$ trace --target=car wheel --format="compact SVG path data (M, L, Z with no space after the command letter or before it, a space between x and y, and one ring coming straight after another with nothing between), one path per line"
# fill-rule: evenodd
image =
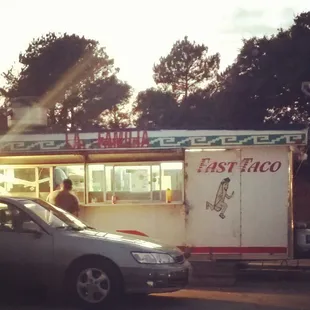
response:
M102 261L93 260L87 261L78 264L72 271L69 276L69 285L70 295L73 297L73 301L78 304L89 309L96 309L111 303L112 301L116 301L116 297L121 293L121 277L118 271L114 265L108 261Z

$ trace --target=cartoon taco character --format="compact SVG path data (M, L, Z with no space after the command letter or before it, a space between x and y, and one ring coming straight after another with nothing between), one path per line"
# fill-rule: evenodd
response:
M227 202L226 204L225 199L230 199L234 196L234 192L231 193L231 195L227 194L230 182L230 178L226 178L222 180L220 184L216 195L215 200L213 205L207 201L206 205L206 209L215 210L216 212L220 212L219 216L223 219L225 218L225 213L228 207Z

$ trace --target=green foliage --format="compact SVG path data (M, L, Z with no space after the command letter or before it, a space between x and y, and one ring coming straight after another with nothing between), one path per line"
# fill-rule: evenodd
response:
M169 54L165 57L161 57L159 63L153 66L154 73L153 77L156 84L162 87L166 91L171 91L179 102L187 98L190 94L195 92L198 88L205 88L208 84L211 81L215 78L218 70L220 61L219 54L208 56L208 49L204 44L199 45L194 42L190 42L186 36L183 40L178 40L173 46Z
M100 47L98 42L74 35L65 34L58 36L53 32L32 41L25 52L20 54L19 61L22 70L16 75L10 71L4 75L7 83L5 88L7 98L23 96L35 96L40 98L40 104L44 105L49 108L49 123L51 128L68 130L83 129L98 125L100 121L101 114L110 110L115 106L127 102L130 95L130 86L118 80L116 76L118 69L114 67L114 62L107 54L104 48Z
M206 128L211 125L211 112L213 108L211 97L219 66L219 54L208 56L208 49L205 45L201 45L189 41L186 36L184 39L175 43L167 56L161 58L158 64L154 65L154 79L158 87L147 90L139 93L136 99L134 112L138 118L135 124L141 128L152 128L169 129L202 127Z
M297 123L308 123L310 112L309 99L301 91L301 85L303 81L310 81L310 13L303 13L295 18L294 23L288 30L280 29L278 33L271 37L255 38L245 41L243 46L234 64L228 68L221 77L220 91L217 95L218 109L223 112L220 121L228 126L249 128L255 125L268 122L284 124Z
M210 89L197 91L189 96L180 105L176 100L171 92L151 88L138 94L135 104L134 113L137 117L135 124L138 128L159 129L194 129L201 128L206 129L216 126L213 120L215 104L210 95Z
M134 111L133 111L138 117L136 124L137 128L162 129L175 128L178 115L178 105L172 93L159 90L152 88L146 90L139 93L136 99Z
M159 62L153 66L154 78L157 88L148 89L139 93L131 109L131 87L117 78L118 69L114 67L114 62L96 41L74 35L50 33L32 41L26 51L20 54L19 63L20 70L16 73L16 66L3 75L7 84L0 88L0 98L10 98L22 96L34 96L40 98L40 104L47 106L50 127L63 130L90 130L96 128L124 128L132 125L134 119L137 127L142 128L172 129L187 128L250 129L269 123L287 124L296 123L308 124L310 115L310 99L301 92L301 82L310 81L310 11L296 16L293 25L285 30L281 29L271 37L253 38L243 41L243 45L234 63L222 73L218 73L220 59L219 54L209 55L206 45L188 41L187 37L174 43L168 55L160 58Z

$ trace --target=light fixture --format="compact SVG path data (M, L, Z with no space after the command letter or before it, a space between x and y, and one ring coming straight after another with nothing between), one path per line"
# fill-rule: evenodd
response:
M221 148L213 149L215 148L192 148L184 150L187 152L206 152L211 151L215 152L220 151L227 151L227 149Z

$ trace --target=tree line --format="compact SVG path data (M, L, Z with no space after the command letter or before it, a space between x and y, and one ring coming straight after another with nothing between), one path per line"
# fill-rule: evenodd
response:
M270 124L308 124L310 115L309 99L301 90L302 81L310 81L310 11L295 17L292 25L287 29L279 29L277 33L269 37L255 37L245 40L234 62L222 72L219 71L220 63L220 54L209 54L207 45L197 43L186 37L174 43L169 54L160 58L153 66L153 78L156 86L140 92L134 98L132 86L118 78L119 69L103 47L97 41L76 35L49 33L33 40L25 51L20 53L17 65L2 74L4 82L0 89L3 104L0 111L5 114L13 98L27 96L38 98L39 104L46 105L48 116L48 126L50 130L61 131L112 129L135 127L142 129L253 129Z

